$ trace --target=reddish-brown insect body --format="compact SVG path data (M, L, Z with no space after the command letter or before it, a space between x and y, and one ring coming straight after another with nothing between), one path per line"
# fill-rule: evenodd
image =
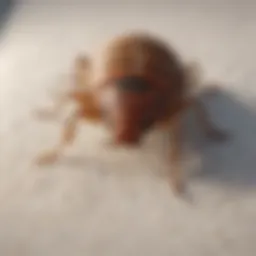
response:
M114 96L109 105L104 107L108 117L113 124L113 129L115 141L120 144L132 143L137 144L146 131L158 123L167 121L176 113L181 105L186 90L185 75L183 67L176 53L169 48L161 41L148 35L132 34L115 39L109 46L106 53L105 66L106 91L112 89Z
M184 178L181 166L181 146L182 142L181 127L181 115L184 110L191 106L195 106L198 120L206 134L212 138L217 139L223 139L225 134L218 129L210 122L204 107L197 99L188 95L191 83L188 70L182 63L175 51L166 45L160 40L153 36L138 33L120 36L110 42L103 57L102 68L103 66L103 77L98 86L92 86L89 90L83 86L90 80L88 77L91 69L90 62L87 58L82 56L77 58L75 62L75 70L74 74L75 86L74 90L65 97L72 100L77 103L77 108L65 124L63 134L59 145L54 149L39 157L38 162L43 163L51 162L57 159L66 145L71 143L74 139L76 134L76 127L79 120L84 119L91 121L95 121L102 122L108 125L113 136L113 143L121 145L130 144L137 145L148 130L156 126L161 127L163 131L173 135L173 139L170 148L170 156L173 166L170 177L171 182L175 191L179 191L183 188Z

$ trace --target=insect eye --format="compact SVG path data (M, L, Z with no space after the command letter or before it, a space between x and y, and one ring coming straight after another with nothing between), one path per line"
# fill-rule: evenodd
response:
M142 93L146 92L150 89L150 85L149 82L144 79L140 77L132 76L128 76L117 80L116 83L117 88L121 91L126 92Z

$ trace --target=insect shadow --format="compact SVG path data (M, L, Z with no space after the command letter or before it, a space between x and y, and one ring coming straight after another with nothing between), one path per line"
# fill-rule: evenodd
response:
M207 92L201 94L200 97L209 107L207 108L214 123L225 130L229 135L227 141L223 143L209 142L205 143L205 139L199 138L198 133L199 128L197 127L192 113L188 113L185 119L184 132L186 139L187 147L193 150L194 149L198 150L198 145L201 144L199 149L200 153L201 163L200 172L196 175L192 175L192 179L198 179L204 182L212 182L220 184L220 185L241 187L249 189L256 186L256 163L255 159L256 155L256 115L254 110L238 99L238 97L231 93L224 90L218 90L213 97L208 97ZM199 143L200 141L204 143Z

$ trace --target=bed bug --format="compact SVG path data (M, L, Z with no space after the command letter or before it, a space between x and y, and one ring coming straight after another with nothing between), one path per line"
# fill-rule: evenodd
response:
M37 162L41 164L49 163L58 159L63 149L73 141L76 135L76 127L79 120L84 119L94 122L100 122L108 125L112 138L112 144L118 146L127 145L135 147L139 145L146 134L152 129L157 127L167 134L173 134L169 149L169 154L172 167L170 171L170 182L174 191L179 193L184 187L184 176L181 164L181 151L182 145L181 118L184 111L191 107L195 109L198 121L207 136L214 139L225 139L225 133L215 126L210 120L205 108L198 98L190 95L191 83L188 78L188 71L187 66L183 64L178 54L167 44L156 36L145 33L135 33L119 35L109 42L105 50L102 61L103 75L99 83L84 90L75 89L65 96L77 103L75 112L70 115L64 126L60 143L54 149L39 156ZM81 58L76 60L75 68L81 70L88 71L88 62L84 62Z

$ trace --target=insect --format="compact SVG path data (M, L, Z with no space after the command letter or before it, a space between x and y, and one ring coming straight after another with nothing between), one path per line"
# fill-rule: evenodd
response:
M41 154L36 161L41 164L49 163L57 160L64 148L70 144L75 139L77 123L82 119L94 122L101 122L107 124L111 133L113 146L127 145L137 147L147 132L156 126L168 135L172 133L172 139L169 146L169 154L172 166L170 173L170 182L174 192L181 192L184 187L184 174L181 165L181 151L182 147L181 120L183 112L189 108L194 107L199 124L201 125L206 136L213 139L225 139L225 133L215 126L210 120L205 108L198 98L189 94L192 85L188 78L188 67L184 65L175 51L161 40L152 35L135 32L118 36L108 43L102 61L103 75L99 83L82 89L75 88L65 95L65 99L76 102L76 109L67 120L63 128L61 140L57 146L48 152ZM76 60L76 86L82 83L91 67L85 57Z
M72 69L71 78L70 84L68 84L68 90L57 95L57 99L55 99L53 108L47 109L38 109L35 113L37 117L44 119L50 119L55 118L61 113L63 109L70 100L71 98L72 100L71 94L78 93L82 91L89 86L91 74L91 62L90 60L87 56L80 54L75 58Z

